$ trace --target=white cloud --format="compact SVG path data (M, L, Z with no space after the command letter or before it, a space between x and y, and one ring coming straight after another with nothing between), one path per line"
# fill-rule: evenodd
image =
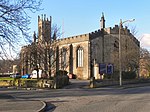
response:
M148 48L150 48L150 34L143 34L142 38L138 41L140 41L141 47Z

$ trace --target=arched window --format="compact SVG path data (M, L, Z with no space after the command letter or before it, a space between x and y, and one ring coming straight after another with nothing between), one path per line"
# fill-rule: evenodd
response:
M80 46L77 50L77 67L83 67L83 48L81 47Z
M66 60L67 50L64 48L62 48L61 53L61 68L63 69L67 67L67 58Z

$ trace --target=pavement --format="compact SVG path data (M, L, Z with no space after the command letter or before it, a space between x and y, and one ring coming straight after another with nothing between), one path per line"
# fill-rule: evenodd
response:
M0 112L44 112L44 111L46 107L46 103L42 101L34 100L28 100L16 99L9 95L0 94Z
M37 100L29 100L17 99L9 95L3 94L0 93L0 112L45 112L46 107L47 109L47 104L45 102ZM83 88L90 82L86 81L73 82L74 80L73 81L72 79L72 84L65 87L64 88L64 89L79 88ZM135 87L138 87L150 85L150 83L145 83L143 84L137 84L125 85L122 87L120 88L123 89ZM117 86L116 86L117 88L119 87Z

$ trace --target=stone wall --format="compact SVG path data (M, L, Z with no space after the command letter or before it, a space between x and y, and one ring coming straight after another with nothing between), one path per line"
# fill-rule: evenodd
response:
M12 86L16 87L29 88L52 88L54 89L61 88L69 84L69 78L66 74L66 76L60 76L54 77L54 78L53 80L47 79L42 79L36 80L38 79L32 80L34 79L30 80L31 79L27 80L29 79L26 80L20 79L4 80L0 80L0 87L8 87Z

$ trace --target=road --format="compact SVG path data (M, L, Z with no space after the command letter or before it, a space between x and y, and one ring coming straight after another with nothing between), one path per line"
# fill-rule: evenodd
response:
M11 96L16 99L24 100L28 101L41 100L46 101L52 107L54 107L50 110L47 110L47 112L149 112L150 110L150 86L132 88L128 88L124 89L125 88L111 87L96 88L92 89L91 89L86 86L90 83L86 81L76 81L72 80L72 85L70 85L62 89L50 90L27 90L1 89L0 93L2 93L6 95Z

